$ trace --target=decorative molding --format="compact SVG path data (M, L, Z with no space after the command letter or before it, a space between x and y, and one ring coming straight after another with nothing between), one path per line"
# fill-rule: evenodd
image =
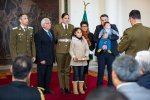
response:
M64 12L68 13L68 0L63 0L65 1L64 4Z

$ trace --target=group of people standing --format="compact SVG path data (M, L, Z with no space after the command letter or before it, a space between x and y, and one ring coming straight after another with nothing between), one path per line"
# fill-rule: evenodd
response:
M26 55L31 57L33 62L34 62L38 65L37 66L38 86L44 88L44 94L49 93L54 93L54 92L50 90L50 82L52 74L53 64L56 59L58 70L58 75L60 87L62 94L71 93L72 93L71 89L70 88L70 73L71 69L70 65L72 66L74 74L73 75L73 80L74 94L79 94L78 89L79 88L80 93L84 95L84 89L87 89L86 84L84 84L84 80L86 80L86 77L88 73L89 54L89 48L92 52L95 46L93 38L93 34L89 32L88 23L84 21L81 22L81 28L76 28L71 24L69 24L69 16L67 13L63 13L61 17L62 18L61 23L55 25L54 30L51 29L51 20L48 18L43 18L41 21L41 28L38 32L34 34L33 29L33 28L28 26L28 18L27 14L22 14L19 16L20 26L13 28L10 35L10 41L11 55L13 60L19 55Z
M85 89L87 88L86 81L86 77L88 73L88 69L89 63L92 57L89 51L93 51L95 48L95 54L97 57L98 64L98 68L97 87L102 86L103 84L103 80L105 67L107 64L108 78L108 86L113 86L112 79L112 64L116 56L118 56L120 52L125 52L127 54L134 56L138 51L143 50L148 50L150 42L150 28L144 27L141 23L141 16L139 10L132 10L129 15L129 19L132 26L131 28L127 29L124 33L118 46L117 40L119 39L119 33L117 28L115 24L110 24L109 18L106 14L102 14L100 17L101 24L96 27L94 34L89 31L89 26L87 22L83 20L80 24L80 27L74 28L73 24L69 24L69 16L67 13L63 13L61 17L62 18L61 23L55 25L54 30L51 29L51 20L48 18L43 18L41 22L41 28L38 32L34 34L33 28L28 26L28 16L25 14L21 14L19 17L20 26L13 28L10 34L10 48L12 59L13 59L19 55L27 55L31 57L33 62L37 63L38 86L44 88L44 93L55 93L50 90L50 82L52 74L53 64L56 58L58 70L58 75L60 87L62 94L71 93L70 84L70 77L71 65L73 70L73 82L72 80L73 88L73 93L77 95L78 94L85 94Z

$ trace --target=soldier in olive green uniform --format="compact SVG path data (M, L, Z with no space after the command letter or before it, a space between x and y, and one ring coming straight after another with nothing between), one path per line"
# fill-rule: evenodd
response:
M19 55L27 55L33 58L32 59L34 62L35 60L35 48L34 39L33 28L28 26L28 17L26 14L22 14L19 16L20 26L13 28L10 34L10 51L12 59L15 60L13 59Z
M71 41L72 31L74 28L74 26L70 24L68 24L69 20L69 15L67 13L63 13L65 14L62 14L62 23L58 24L54 27L54 31L56 39L57 39L56 50L56 57L58 68L58 72L60 87L62 89L62 93L64 94L66 93L70 93L70 65L69 67L71 58L69 54L70 43Z
M125 54L135 56L138 51L147 50L149 49L150 45L150 28L143 26L141 22L141 16L139 11L137 10L132 10L129 15L129 20L132 26L132 27L125 30L122 38L121 39L121 40L118 46L118 51L120 52L124 52L125 50Z

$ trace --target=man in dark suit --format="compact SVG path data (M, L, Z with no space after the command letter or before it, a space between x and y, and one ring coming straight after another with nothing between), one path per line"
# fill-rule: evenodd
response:
M51 23L50 19L46 18L43 18L41 22L41 26L42 26L41 30L35 34L35 39L36 55L37 70L38 76L38 85L39 87L43 87L45 89L44 93L53 93L53 91L49 90L50 86L49 87L52 73L53 63L55 61L54 52L54 44L55 40L53 32L51 29Z
M32 62L31 58L30 58L26 56L18 56L14 61L12 66L11 67L12 77L12 81L9 85L3 86L0 87L0 100L45 100L44 97L44 96L41 90L37 88L28 86L27 83L30 78L32 66Z
M100 16L101 25L96 26L96 29L94 33L94 38L96 45L95 55L97 56L98 62L98 74L97 87L102 85L105 67L105 65L107 65L108 77L108 86L111 86L112 84L112 74L111 76L112 70L112 66L111 66L113 61L118 54L119 54L117 50L117 40L119 37L119 36L114 34L108 35L108 39L110 39L111 43L111 52L112 52L111 54L107 52L105 51L107 50L103 50L99 53L97 52L98 48L98 44L101 38L98 38L99 36L100 31L103 29L104 23L109 21L108 16L105 14L104 14ZM116 26L117 25L111 24L111 28L118 32L118 30Z
M122 53L122 52L126 52L124 53L130 55L135 56L138 51L144 50L148 50L150 46L150 28L143 26L141 22L141 15L139 10L132 10L129 14L129 20L132 26L132 27L125 30L123 34L123 37L122 37L120 42L118 46L118 51Z

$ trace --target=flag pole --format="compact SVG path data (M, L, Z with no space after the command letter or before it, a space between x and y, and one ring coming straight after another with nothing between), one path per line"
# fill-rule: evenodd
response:
M84 5L84 10L86 10L87 5L91 4L88 2L89 3L85 3L85 1L83 1Z
M85 3L85 1L83 1L84 5L84 12L83 16L82 21L86 21L88 24L88 17L87 19L86 9L87 5L91 4L89 3Z

